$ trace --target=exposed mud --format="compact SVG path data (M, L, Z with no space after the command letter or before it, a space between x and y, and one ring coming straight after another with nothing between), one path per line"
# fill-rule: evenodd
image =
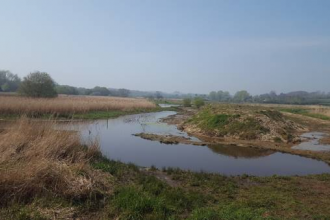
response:
M160 143L169 144L180 144L178 143L184 144L188 144L201 146L205 146L211 144L210 142L198 141L191 140L190 138L185 137L181 136L169 135L162 135L146 133L137 133L139 134L134 134L134 136L137 136L147 140L155 141L159 141Z
M321 139L320 139L319 143L321 144L330 145L330 136L326 136L324 137Z
M302 135L301 136L304 140L304 142L300 143L300 144L293 147L295 149L303 150L320 151L326 151L330 152L330 145L325 143L328 137L325 136L325 133L319 132L309 132ZM322 142L321 144L321 140L323 140Z

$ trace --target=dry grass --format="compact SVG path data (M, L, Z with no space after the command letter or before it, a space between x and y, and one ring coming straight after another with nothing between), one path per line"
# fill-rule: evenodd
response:
M278 109L304 109L308 111L308 113L322 115L330 117L330 107L326 106L318 105L297 105L279 104L246 104L246 105L258 107L266 107Z
M310 112L317 114L325 115L326 116L330 117L330 107L320 106L311 106L310 109L311 109Z
M29 98L17 96L0 96L0 114L64 114L85 113L93 111L109 111L113 110L128 111L139 109L151 109L156 107L155 104L145 99L125 98L110 97L82 96L62 96L55 98L51 99L39 98Z
M53 123L44 123L42 124L23 118L0 134L0 205L5 205L11 202L27 202L36 197L41 196L50 196L61 197L74 200L84 200L92 197L103 196L111 191L111 186L109 181L110 175L95 171L90 166L89 160L99 153L97 143L94 143L87 147L81 145L79 135L74 132L58 131L52 129Z

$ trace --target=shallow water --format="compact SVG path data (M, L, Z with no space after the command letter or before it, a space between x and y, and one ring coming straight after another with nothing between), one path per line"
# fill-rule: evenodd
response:
M181 105L177 104L158 104L161 108L165 108L174 107L178 107Z
M230 175L238 175L245 174L261 176L280 175L300 175L326 173L330 173L330 168L326 163L319 161L299 156L264 150L234 146L222 146L220 145L207 147L182 144L174 145L170 145L162 144L156 141L146 140L132 135L143 132L157 134L169 134L182 136L198 140L179 130L175 126L160 122L161 118L176 114L174 111L162 111L164 112L149 113L125 116L114 119L93 121L76 124L74 129L80 128L84 141L98 137L100 142L101 151L108 158L121 161L126 163L131 162L137 165L145 167L149 167L153 165L158 168L169 167L178 167L185 170L200 171Z
M311 132L301 135L301 137L307 139L307 141L305 142L300 143L299 145L291 147L294 149L304 150L317 151L330 151L330 145L324 145L319 143L320 139L322 139L325 135L324 133L320 132Z

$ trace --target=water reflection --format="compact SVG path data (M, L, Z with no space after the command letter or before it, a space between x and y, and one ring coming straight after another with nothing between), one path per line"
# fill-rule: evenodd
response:
M208 146L212 151L219 154L224 155L235 158L256 158L265 157L275 153L274 151L269 150L257 149L257 150L253 148L243 147L232 145L227 146L223 145L212 145Z

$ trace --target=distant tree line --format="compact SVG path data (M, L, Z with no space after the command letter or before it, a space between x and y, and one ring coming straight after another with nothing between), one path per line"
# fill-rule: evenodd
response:
M55 89L55 83L51 77L47 73L41 72L34 72L25 77L21 80L17 75L10 72L11 71L0 70L0 92L17 92L24 96L35 97L56 97L57 93Z
M79 87L75 87L66 85L58 85L57 84L56 89L59 94L74 95L82 95L101 96L112 96L125 97L129 97L130 95L130 90L124 89L109 89L105 87L103 87L97 86L91 89L83 88Z
M21 80L18 76L14 74L9 71L0 70L0 92L16 92L20 86Z
M272 91L268 93L254 96L250 95L250 93L245 90L239 91L232 95L228 92L219 90L218 92L214 91L210 92L207 98L212 101L223 102L243 103L247 102L252 103L258 103L281 104L303 104L307 105L312 104L317 104L330 105L330 93L318 92L312 92L300 91L285 93L276 94L276 92Z
M67 85L60 85L55 82L48 73L36 71L29 74L21 80L19 76L10 72L6 70L0 70L0 92L16 92L26 96L33 97L49 97L47 98L55 97L59 94L72 95L84 95L103 96L107 96L130 97L130 90L124 89L109 89L105 87L101 87L97 86L91 89L84 88L71 86Z
M227 102L244 103L248 102L253 103L293 104L315 104L330 105L330 93L298 91L294 92L277 94L274 91L264 94L252 96L248 91L244 90L239 91L232 95L227 91L213 91L208 94L210 95L200 94L184 94L179 92L169 93L159 92L161 91L150 92L122 89L114 89L97 86L91 89L66 85L58 85L48 73L38 71L31 73L22 79L9 71L4 70L0 70L0 92L17 92L23 95L33 97L55 97L59 94L74 95L110 96L127 97L143 97L153 99L174 98L185 99L185 105L189 106L193 102L195 106L203 105L205 100L208 100L220 102Z
M256 102L263 103L284 104L299 104L297 105L303 104L308 105L315 104L330 105L330 91L329 93L321 92L315 92L297 91L288 93L284 93L276 94L276 92L272 91L269 93L258 95L253 97L253 101Z
M232 96L228 91L224 91L220 90L221 91L214 91L210 92L209 96L208 96L211 101L226 102L239 102L237 103L246 102L250 102L252 101L252 97L246 90L242 90L237 92Z

